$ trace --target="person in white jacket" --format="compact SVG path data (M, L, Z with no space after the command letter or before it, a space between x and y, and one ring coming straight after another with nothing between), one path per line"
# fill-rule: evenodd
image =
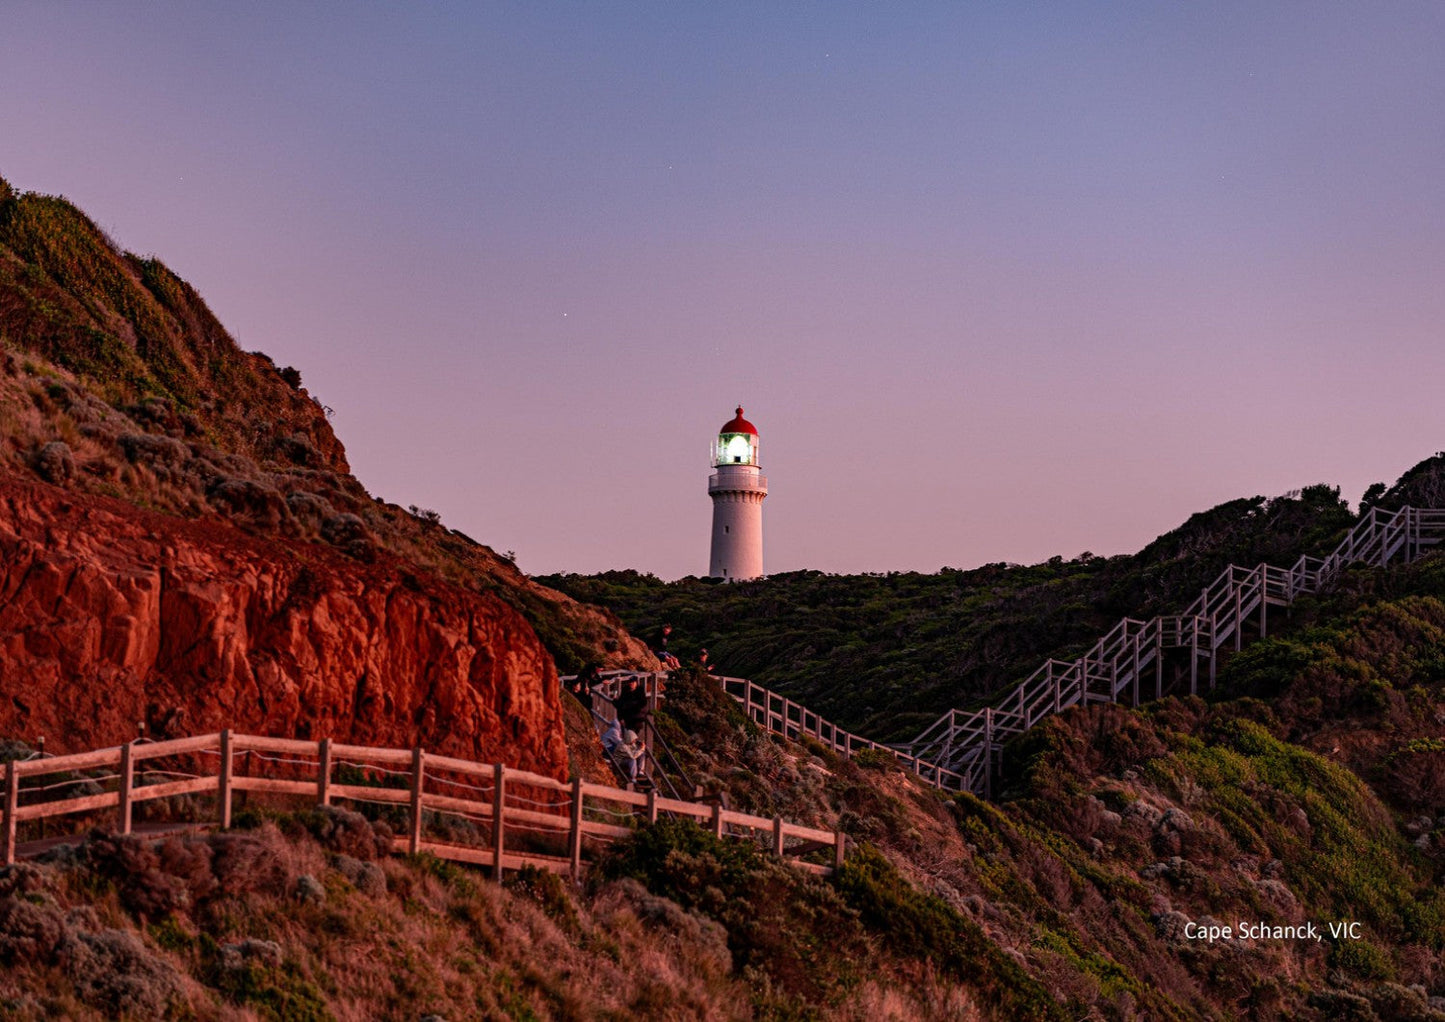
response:
M628 777L629 781L635 783L638 779L639 765L646 752L645 745L639 738L635 731L628 729L623 734L623 741L614 748L613 753Z

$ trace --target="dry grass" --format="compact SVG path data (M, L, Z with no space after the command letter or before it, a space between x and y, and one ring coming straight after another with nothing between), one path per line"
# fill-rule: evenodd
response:
M332 1018L344 1021L418 1017L581 1020L626 1017L721 1020L750 1018L748 992L734 975L721 927L651 895L631 880L610 884L587 899L552 877L536 876L501 889L476 873L426 858L379 861L380 886L353 884L359 860L330 851L298 825L265 825L255 831L147 842L96 836L47 865L23 865L0 874L0 1014L7 1018L183 1018ZM298 880L316 878L324 895L314 901L297 897ZM250 950L280 947L277 961Z

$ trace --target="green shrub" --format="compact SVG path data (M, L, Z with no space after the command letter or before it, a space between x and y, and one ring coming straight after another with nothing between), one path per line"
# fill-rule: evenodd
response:
M937 897L921 893L909 886L881 854L866 845L856 850L832 881L847 905L856 911L866 928L885 936L891 948L901 956L927 959L976 988L982 1001L998 1009L1002 1017L1020 1020L1069 1018L1045 988L1011 959L974 924Z

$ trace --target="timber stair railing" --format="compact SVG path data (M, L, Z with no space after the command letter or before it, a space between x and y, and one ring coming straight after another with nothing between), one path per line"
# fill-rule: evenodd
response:
M963 775L917 755L848 732L791 699L746 679L721 676L714 676L726 693L740 704L745 715L762 729L789 739L808 737L848 757L862 750L875 750L895 757L902 766L932 786L944 789L965 790L967 778Z
M1182 613L1143 620L1125 618L1073 662L1051 659L994 705L972 711L950 710L899 750L913 757L930 760L963 775L966 789L989 798L1004 742L1063 709L1082 703L1127 701L1135 706L1146 698L1161 698L1166 688L1181 687L1187 673L1189 693L1198 693L1202 678L1212 690L1222 654L1241 649L1247 635L1267 636L1269 607L1288 607L1301 595L1319 592L1337 580L1346 566L1359 561L1382 567L1397 558L1411 562L1445 540L1445 510L1405 507L1393 512L1371 508L1327 558L1303 556L1290 568L1228 566Z
M746 716L765 731L790 739L811 738L847 757L864 750L875 750L895 757L901 765L934 787L955 790L965 790L965 777L929 761L847 731L796 702L747 679L710 675L741 707ZM601 716L612 710L611 702L626 679L636 675L646 687L649 708L655 712L665 699L665 674L619 670L603 673L603 682L593 692L606 706L594 699L593 707ZM654 727L648 726L649 766L655 770L660 763L651 742L662 738ZM681 768L664 744L663 752L680 774ZM564 684L575 676L563 676Z
M301 798L318 807L344 802L384 806L395 828L394 853L421 853L491 868L493 876L527 866L579 876L585 863L611 842L665 816L696 820L716 834L763 841L774 854L805 870L825 876L844 863L844 834L729 810L721 806L662 797L656 789L643 793L577 780L567 782L505 766L436 755L420 748L400 749L242 735L224 732L157 742L138 740L121 746L61 756L21 758L4 764L3 803L0 807L0 866L58 843L81 840L75 833L45 839L46 821L84 813L83 823L94 826L94 814L114 815L114 831L123 834L230 827L237 793L260 793ZM136 822L138 807L155 799L214 798L214 807L203 818L148 824Z
M970 792L989 799L1005 741L1075 704L1125 700L1134 706L1182 685L1187 673L1189 693L1197 694L1202 680L1212 690L1223 654L1241 649L1248 634L1267 636L1269 607L1288 607L1301 595L1319 592L1337 580L1346 566L1359 561L1383 567L1396 559L1411 562L1445 541L1445 510L1405 507L1393 512L1374 508L1366 512L1331 554L1323 558L1301 556L1291 568L1228 566L1182 613L1143 620L1125 617L1077 660L1049 660L995 704L977 710L949 710L910 743L885 745L847 731L787 697L743 678L713 676L752 721L767 732L791 739L807 736L848 757L865 749L889 753L924 782L941 789ZM619 672L607 681L610 696L627 672ZM650 674L649 693L656 692L658 674Z

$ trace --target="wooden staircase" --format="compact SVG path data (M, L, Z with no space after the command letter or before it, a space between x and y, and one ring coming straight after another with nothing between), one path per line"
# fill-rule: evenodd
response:
M1415 560L1445 541L1445 509L1404 508L1394 512L1370 509L1327 558L1302 556L1290 569L1261 564L1253 569L1230 565L1181 613L1144 620L1124 618L1075 661L1051 659L991 706L974 710L950 710L909 743L886 745L849 732L789 698L744 678L718 677L717 681L742 707L747 717L764 730L792 740L807 736L848 757L864 749L891 753L902 767L933 787L991 797L1005 742L1054 714L1081 703L1140 703L1186 687L1191 695L1214 686L1222 656L1241 649L1247 639L1267 636L1271 608L1287 608L1301 595L1319 592L1335 582L1347 565L1361 562L1378 566ZM602 691L610 696L626 672L614 672ZM658 675L649 674L647 684L656 687Z
M1005 741L1064 709L1082 703L1125 701L1132 705L1164 695L1168 672L1170 689L1183 687L1183 673L1188 674L1188 692L1197 693L1202 683L1212 689L1222 655L1241 649L1247 637L1267 636L1270 608L1288 608L1300 595L1319 592L1335 582L1346 566L1359 562L1382 566L1396 560L1411 562L1445 540L1445 509L1404 508L1394 512L1370 509L1328 557L1302 557L1289 569L1262 564L1252 569L1230 565L1182 613L1141 620L1126 617L1074 662L1051 659L994 705L973 711L952 710L942 716L911 742L895 747L911 761L925 760L963 776L965 789L989 798Z

